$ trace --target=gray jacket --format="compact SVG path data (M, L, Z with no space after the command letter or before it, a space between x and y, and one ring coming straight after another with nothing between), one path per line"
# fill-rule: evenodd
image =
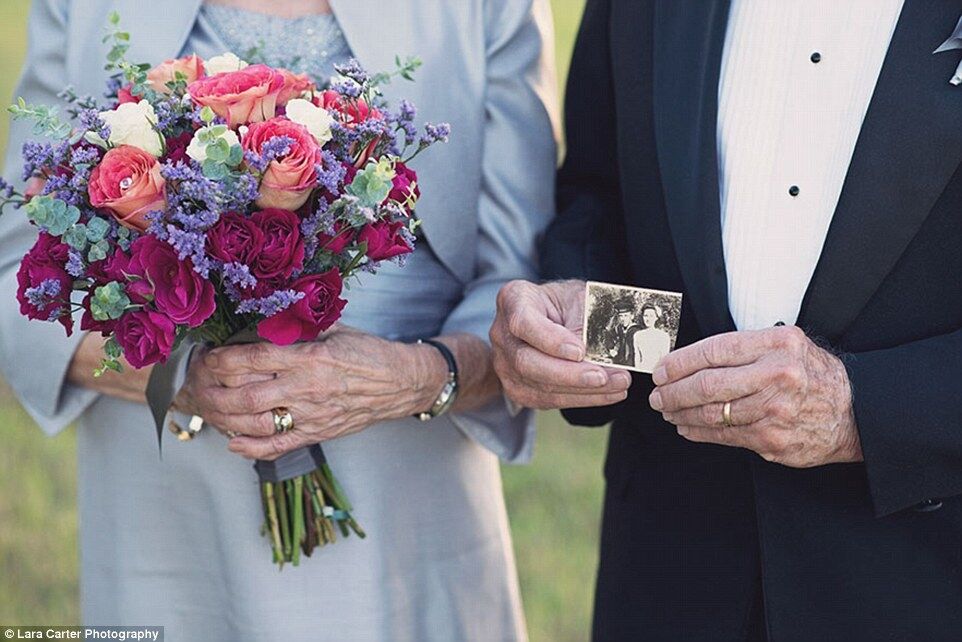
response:
M486 339L498 289L510 279L535 277L535 242L552 215L558 121L548 0L408 0L393 2L390 20L380 18L386 4L375 0L331 0L332 7L358 60L370 70L391 70L395 55L416 54L425 62L415 82L387 86L388 99L395 91L417 104L421 120L451 122L453 133L448 144L419 159L417 167L424 195L417 209L432 248L463 289L463 299L444 324L444 332L467 331ZM177 54L191 30L201 0L33 0L26 64L16 94L31 102L58 103L55 94L70 84L81 94L101 95L105 81L103 33L109 11L117 10L133 41L128 59L155 63ZM31 416L52 435L81 414L98 395L63 383L65 373L82 333L66 339L59 325L30 322L20 316L14 298L17 263L37 235L19 212L11 211L0 219L0 318L0 368ZM532 433L529 416L510 417L502 403L454 419L458 426L506 460L523 460L530 456ZM31 135L28 123L13 123L6 158L6 177L19 179L21 143Z

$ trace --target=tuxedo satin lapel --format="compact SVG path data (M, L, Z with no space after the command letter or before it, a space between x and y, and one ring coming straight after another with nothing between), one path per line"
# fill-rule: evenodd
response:
M800 311L799 325L830 340L838 339L869 301L920 228L962 159L962 88L948 83L961 57L957 51L931 54L952 32L962 10L959 0L906 0L865 118L825 245Z
M688 298L704 333L713 334L734 329L728 305L727 284L721 233L716 133L718 84L729 6L728 0L658 0L655 5L653 66L654 108L656 144L670 226Z

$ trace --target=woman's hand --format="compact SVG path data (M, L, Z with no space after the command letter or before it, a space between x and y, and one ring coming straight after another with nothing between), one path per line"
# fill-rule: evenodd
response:
M193 362L188 384L179 396L177 405L188 408L225 433L241 435L231 439L229 449L248 458L270 460L298 448L360 431L377 422L411 416L430 407L444 385L448 369L441 355L432 347L388 341L345 326L336 326L318 341L282 347L264 343L225 347L211 350ZM288 408L295 421L293 429L284 434L275 434L272 409Z

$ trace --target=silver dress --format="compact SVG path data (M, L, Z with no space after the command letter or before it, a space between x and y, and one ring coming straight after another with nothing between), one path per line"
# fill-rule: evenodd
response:
M167 638L174 642L385 641L524 640L525 630L497 458L448 416L424 424L414 419L381 423L357 434L325 443L325 452L355 507L355 514L368 533L366 541L353 537L319 549L299 566L278 571L271 562L268 542L259 535L261 512L256 477L249 462L227 452L225 438L208 428L190 443L178 443L165 434L163 461L159 460L146 409L130 404L130 413L142 413L142 425L117 425L118 400L99 400L89 407L78 432L82 519L81 540L83 619L88 624L164 624ZM344 323L392 339L406 340L436 335L463 295L462 287L423 242L403 269L389 264L349 292ZM333 63L351 53L332 15L284 19L227 8L204 6L182 53L209 57L230 50L242 56L250 47L263 43L261 54L267 62L290 64L294 70L322 78L331 75Z

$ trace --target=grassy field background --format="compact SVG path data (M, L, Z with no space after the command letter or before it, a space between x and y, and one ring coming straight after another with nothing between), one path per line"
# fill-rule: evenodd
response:
M535 641L563 642L588 639L602 491L601 467L606 432L568 428L555 412L539 416L539 435L533 465L504 468L504 480L531 638ZM0 383L0 558L0 622L15 624L76 624L79 618L78 595L77 515L75 501L75 437L71 429L54 439L46 439ZM25 23L29 0L1 0L0 5L0 101L11 97L25 48ZM559 81L563 82L584 0L552 0L556 23ZM8 122L5 113L0 118L0 150L5 147Z

